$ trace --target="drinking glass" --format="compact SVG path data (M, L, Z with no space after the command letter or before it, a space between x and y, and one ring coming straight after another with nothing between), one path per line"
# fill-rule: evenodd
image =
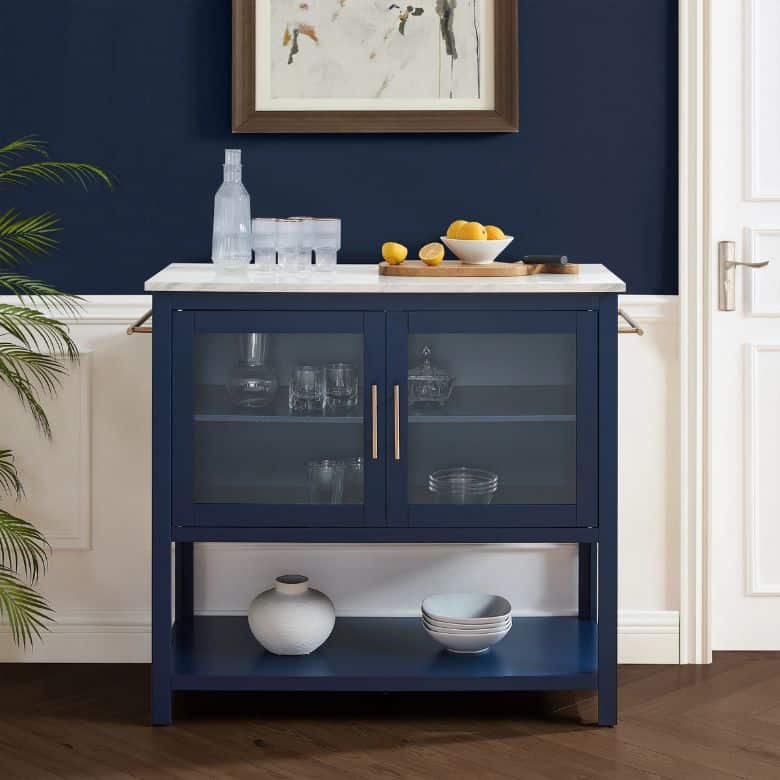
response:
M302 231L302 221L293 219L278 219L276 223L276 245L279 269L283 271L294 272L300 269L300 258Z
M323 371L321 367L310 365L302 365L295 368L292 374L289 386L289 408L294 413L300 413L321 412L323 407L324 387Z
M299 258L298 262L301 270L311 270L312 262L312 254L314 246L314 218L307 216L299 216L289 218L300 222L300 245Z
M325 407L329 410L348 410L354 408L358 402L358 379L355 365L347 363L331 363L325 367Z
M343 481L343 502L349 504L360 504L363 500L363 460L361 456L343 461L344 470Z
M337 264L337 254L341 247L341 220L337 218L317 218L312 220L313 228L313 237L312 241L315 255L315 269L319 271L331 271L335 269Z
M255 218L252 222L252 234L254 254L254 269L258 271L267 271L274 270L276 263L277 221L272 218Z
M319 461L309 461L308 466L309 487L310 503L315 504L340 504L343 500L344 472L344 462L324 459Z

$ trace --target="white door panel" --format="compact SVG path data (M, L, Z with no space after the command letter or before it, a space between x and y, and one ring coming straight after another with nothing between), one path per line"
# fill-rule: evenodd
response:
M709 192L711 235L708 271L714 309L710 321L710 482L712 617L712 649L780 649L780 381L780 91L780 0L710 0L709 95ZM718 240L736 241L738 261L772 261L766 269L737 268L736 312L718 311Z

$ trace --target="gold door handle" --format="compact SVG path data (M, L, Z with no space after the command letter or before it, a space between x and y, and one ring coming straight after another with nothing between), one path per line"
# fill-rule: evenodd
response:
M378 389L377 385L372 385L371 389L372 411L372 460L378 460L379 456L378 447Z
M394 385L394 456L396 461L401 460L400 443L400 389L399 385Z

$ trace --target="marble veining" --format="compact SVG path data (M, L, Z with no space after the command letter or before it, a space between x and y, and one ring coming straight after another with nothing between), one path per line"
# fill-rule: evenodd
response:
M545 274L523 277L409 278L380 276L375 264L353 265L340 265L331 273L312 272L304 274L286 274L257 271L251 266L238 271L224 271L208 263L176 263L170 265L145 282L146 292L299 293L399 293L404 294L427 293L623 293L626 289L624 282L601 264L580 265L580 275L561 275Z

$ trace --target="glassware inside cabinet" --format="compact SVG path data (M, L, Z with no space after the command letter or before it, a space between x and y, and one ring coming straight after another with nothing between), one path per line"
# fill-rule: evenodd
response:
M226 385L231 400L237 407L250 409L267 407L273 403L279 388L278 378L273 368L268 365L268 357L270 338L269 334L259 333L245 333L237 335L240 356Z
M193 478L196 503L310 504L315 503L362 503L364 499L362 459L365 447L364 405L357 386L363 387L364 337L358 333L291 332L251 333L198 332L193 344ZM339 408L326 409L326 365L338 365L336 388L343 388ZM309 465L325 461L334 468L317 475Z
M576 503L576 445L577 441L576 372L577 341L575 333L495 333L414 333L409 338L408 484L410 504L489 504L493 505L570 504ZM445 362L446 370L436 365L440 358Z
M455 379L447 371L433 364L431 346L425 345L421 352L422 363L411 368L408 374L408 394L410 406L422 406L442 407L450 400Z

